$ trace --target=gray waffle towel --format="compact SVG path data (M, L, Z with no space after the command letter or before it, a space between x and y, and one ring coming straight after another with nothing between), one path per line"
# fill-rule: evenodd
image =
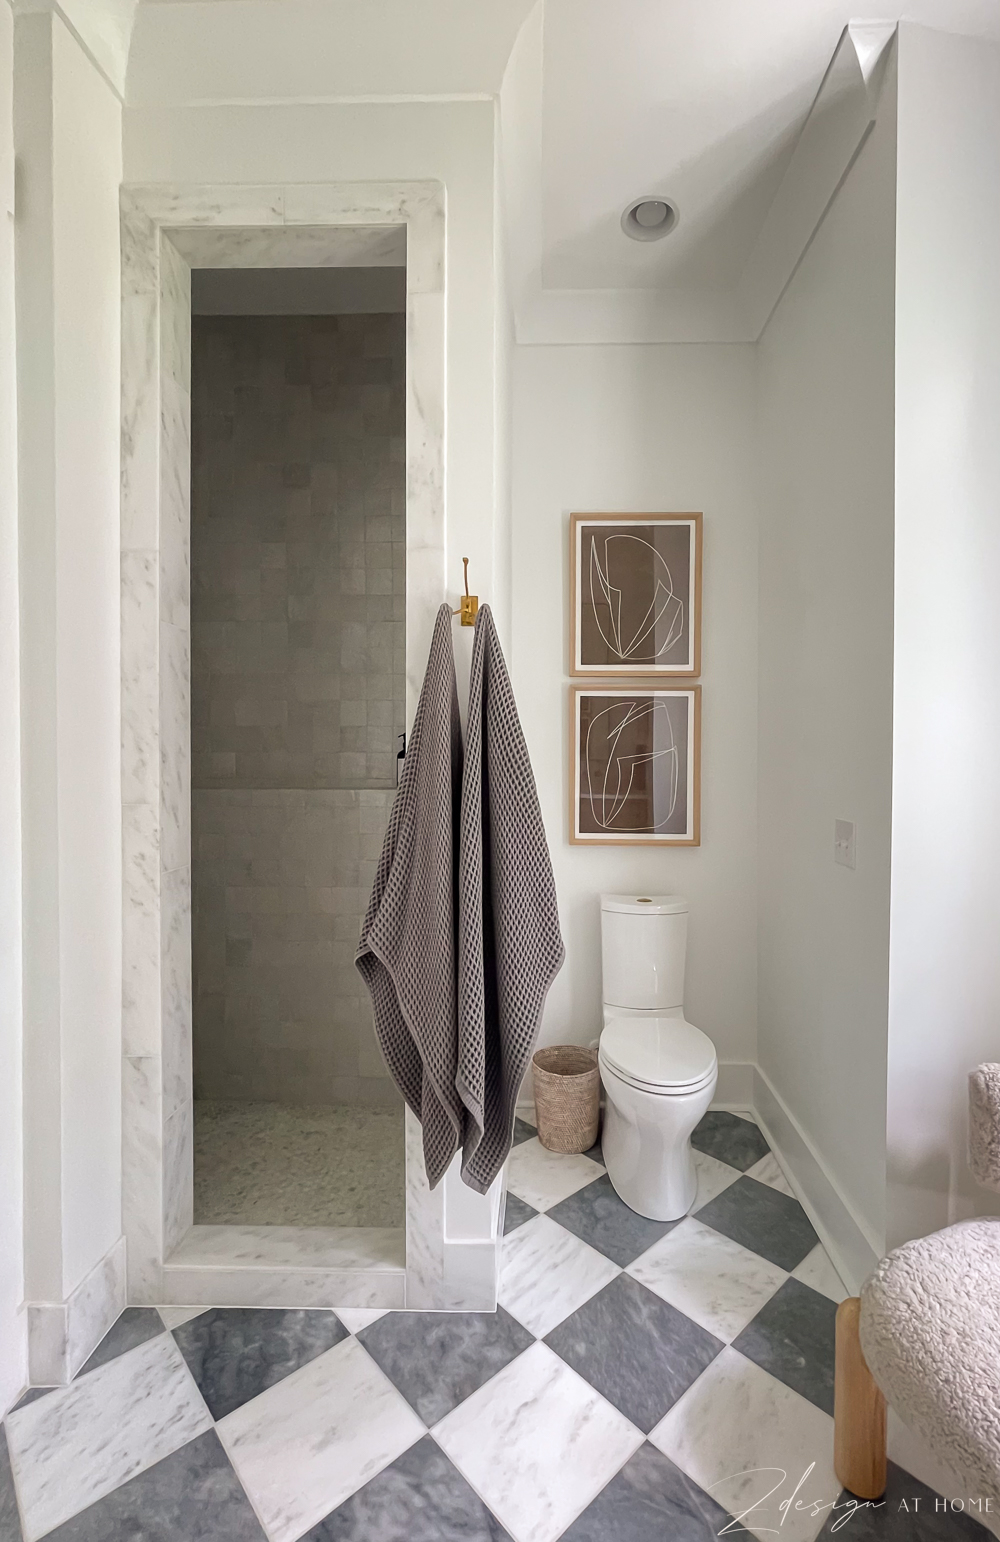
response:
M535 783L507 671L489 606L478 611L472 658L461 811L459 906L458 1057L457 1084L465 1109L462 1176L468 1186L484 1194L503 1165L511 1146L516 1098L534 1048L546 995L564 959L555 887Z
M439 1182L460 1144L465 1112L457 1091L456 917L455 913L459 795L462 753L449 606L443 604L438 613L427 668L355 961L372 995L376 1031L385 1061L405 1100L422 1124L425 1167L431 1189Z

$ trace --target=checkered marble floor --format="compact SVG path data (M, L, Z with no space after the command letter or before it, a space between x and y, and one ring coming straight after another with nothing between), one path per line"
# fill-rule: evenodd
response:
M617 1199L596 1147L581 1157L554 1156L520 1120L510 1161L500 1306L496 1314L430 1314L406 1312L128 1309L69 1388L30 1391L6 1420L6 1445L0 1439L0 1542L387 1542L705 1542L723 1533L804 1542L835 1533L862 1542L917 1542L988 1536L967 1516L934 1513L932 1492L895 1468L885 1506L858 1510L837 1485L831 1466L834 1315L845 1290L758 1128L749 1118L711 1111L695 1133L698 1195L690 1216L669 1225L644 1220Z

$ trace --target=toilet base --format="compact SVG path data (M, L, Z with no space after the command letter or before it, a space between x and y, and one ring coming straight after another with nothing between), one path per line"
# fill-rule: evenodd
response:
M600 1071L606 1094L606 1105L602 1138L603 1159L613 1188L626 1205L644 1218L663 1222L676 1221L688 1213L696 1198L697 1182L690 1136L714 1097L718 1073L702 1088L690 1094L664 1095L649 1093L622 1082L601 1062Z

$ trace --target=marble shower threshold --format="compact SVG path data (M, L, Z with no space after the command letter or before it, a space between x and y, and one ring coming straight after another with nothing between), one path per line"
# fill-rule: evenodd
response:
M405 1232L403 1228L194 1225L165 1262L162 1273L164 1305L191 1306L250 1306L284 1308L340 1307L399 1309L405 1305Z

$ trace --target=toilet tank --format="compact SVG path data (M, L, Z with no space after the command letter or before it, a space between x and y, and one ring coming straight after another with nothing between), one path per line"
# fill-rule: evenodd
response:
M606 895L601 895L603 999L605 1005L638 1010L660 1011L683 1006L688 910L687 900L676 895Z

